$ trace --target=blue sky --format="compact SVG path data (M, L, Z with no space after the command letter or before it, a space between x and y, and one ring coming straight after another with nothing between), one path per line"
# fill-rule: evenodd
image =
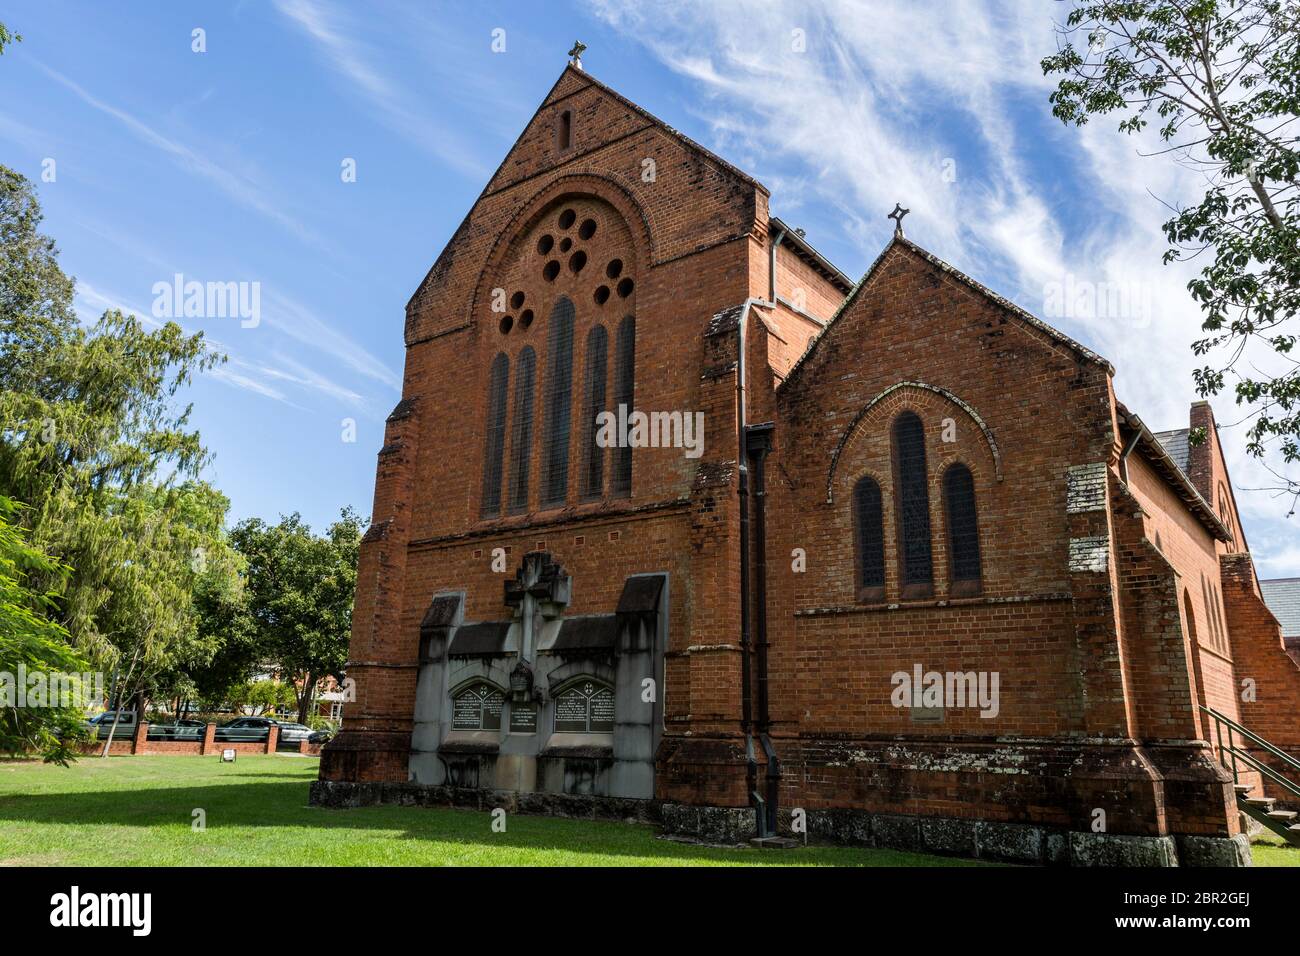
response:
M245 329L237 318L186 318L219 344L231 362L190 389L196 421L216 458L207 475L232 498L232 520L298 511L320 528L349 503L368 515L384 418L400 396L404 304L558 75L575 37L590 45L583 62L591 73L760 179L773 191L772 212L806 229L809 241L856 279L889 239L888 213L896 200L911 208L907 235L1112 360L1120 397L1154 428L1185 427L1199 319L1183 287L1189 272L1161 265L1161 202L1194 198L1196 182L1166 160L1138 156L1139 144L1101 122L1073 131L1051 118L1038 59L1056 47L1051 16L1063 8L1033 0L964 0L939 17L909 0L796 2L721 0L714 2L433 3L426 0L249 0L215 3L11 0L2 18L25 39L0 60L0 160L35 180L65 270L78 278L77 310L88 322L110 306L150 317L155 283L173 279L260 283L261 322ZM1281 503L1264 493L1238 492L1248 536L1264 577L1300 573L1300 543ZM1239 428L1224 430L1238 487L1265 485L1267 476L1243 456ZM1221 425L1241 417L1228 399L1215 401ZM356 160L356 182L341 180L344 159ZM206 52L192 51L194 29L203 29ZM345 441L344 419L356 420L356 441ZM504 30L505 52L492 51L497 30ZM41 180L53 158L55 181Z

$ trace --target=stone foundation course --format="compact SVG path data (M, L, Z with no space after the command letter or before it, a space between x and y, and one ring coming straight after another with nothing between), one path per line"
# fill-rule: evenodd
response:
M1127 867L1231 867L1252 865L1248 839L1243 834L1232 837L1170 836L1146 837L1072 831L1016 823L878 813L839 808L807 811L805 818L808 840L954 856L1025 865ZM452 808L488 812L499 808L511 813L534 814L580 819L602 819L660 826L665 835L696 839L709 844L744 846L756 835L753 809L688 805L656 801L535 792L521 792L382 782L359 783L318 780L311 785L310 803L315 806L338 809L385 805ZM779 828L784 835L802 838L794 829L794 813L783 809Z

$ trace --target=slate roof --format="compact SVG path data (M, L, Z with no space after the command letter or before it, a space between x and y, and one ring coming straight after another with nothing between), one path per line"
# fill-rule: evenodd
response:
M1264 601L1281 625L1284 638L1300 638L1300 576L1281 579L1263 580L1259 582Z
M506 622L481 622L464 625L457 629L448 652L448 656L459 657L495 656L505 654L504 647L510 624Z
M1166 431L1154 432L1155 436L1173 460L1185 474L1189 471L1189 439L1190 429L1175 429Z

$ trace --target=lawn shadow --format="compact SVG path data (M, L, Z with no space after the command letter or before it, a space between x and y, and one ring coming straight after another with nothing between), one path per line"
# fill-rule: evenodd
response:
M0 823L143 827L190 825L193 809L204 809L208 832L218 832L224 828L302 828L324 833L337 832L345 842L347 832L394 832L400 840L460 847L472 858L474 850L556 851L588 854L612 862L647 858L666 862L755 864L777 862L768 850L718 847L659 839L654 826L613 821L510 814L506 833L493 832L489 812L437 807L422 808L394 806L330 809L308 806L309 782L251 770L230 775L251 782L183 787L140 786L122 790L0 794ZM981 865L979 861L861 848L815 846L789 852L778 860L793 865ZM329 865L327 861L302 861L302 865ZM265 778L279 778L279 782L260 782Z

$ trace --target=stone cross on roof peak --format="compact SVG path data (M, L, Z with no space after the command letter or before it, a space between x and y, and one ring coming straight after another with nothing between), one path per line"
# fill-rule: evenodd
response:
M903 237L902 220L911 210L903 207L897 202L894 211L887 215L887 218L895 220L895 228L894 233L896 237Z
M587 45L577 39L568 54L570 58L570 62L575 68L582 69L581 56L583 52L587 49Z

